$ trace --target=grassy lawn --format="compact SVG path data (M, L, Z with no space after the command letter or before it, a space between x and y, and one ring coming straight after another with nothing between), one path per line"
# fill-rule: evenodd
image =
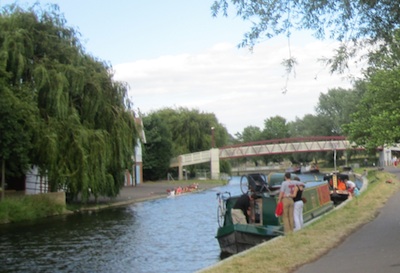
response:
M374 219L390 197L400 188L400 183L394 176L388 173L374 170L370 170L368 176L368 188L359 197L354 198L345 205L320 218L303 229L290 235L273 240L264 245L255 248L245 253L234 256L218 264L214 267L201 271L204 272L223 273L224 272L256 272L287 273L291 272L303 264L314 261L334 247L342 242L345 238L365 224ZM356 173L362 173L363 170L357 170ZM395 183L386 183L390 179Z
M17 222L27 220L32 220L46 217L63 213L65 209L64 205L57 204L50 198L44 195L20 195L22 196L9 197L0 202L0 224L3 223Z

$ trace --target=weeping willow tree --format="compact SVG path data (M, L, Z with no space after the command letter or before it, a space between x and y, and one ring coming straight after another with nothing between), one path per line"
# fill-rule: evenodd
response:
M26 145L30 164L38 166L41 175L47 177L51 191L55 191L61 188L68 190L72 196L81 195L84 201L91 196L116 196L124 181L124 171L132 165L132 157L138 136L133 113L130 109L131 103L127 98L127 86L123 83L113 81L113 72L111 66L85 53L79 39L79 33L66 25L66 21L54 4L44 10L37 6L25 9L12 5L1 10L0 25L0 80L18 97L22 90L28 90L30 100L29 105L36 109L30 111L36 114L28 124L31 132L30 145ZM1 160L7 160L6 154L0 152ZM11 133L14 128L7 128Z

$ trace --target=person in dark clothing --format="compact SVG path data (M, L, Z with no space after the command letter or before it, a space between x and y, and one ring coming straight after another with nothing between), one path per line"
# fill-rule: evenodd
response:
M245 224L249 223L249 221L251 218L253 222L254 221L254 217L252 216L251 209L253 205L253 201L256 197L253 195L244 194L239 197L231 211L232 218L233 224Z
M295 194L297 195L293 198L294 204L294 231L300 230L303 226L304 225L303 216L303 210L304 204L302 196L302 194L304 190L304 185L302 184L297 184L295 190ZM299 181L301 180L297 177L295 177L294 180Z

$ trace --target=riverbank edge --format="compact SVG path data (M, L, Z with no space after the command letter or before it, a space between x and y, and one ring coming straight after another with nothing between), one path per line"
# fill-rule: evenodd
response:
M78 213L82 213L118 207L128 206L132 204L142 202L159 199L166 198L168 197L168 191L180 187L185 187L190 186L187 184L196 184L198 185L197 189L190 192L186 192L181 195L191 194L214 188L221 186L226 185L227 181L225 180L185 180L181 181L160 181L154 182L150 181L134 186L124 186L115 198L102 197L95 201L93 196L86 205L78 202L74 205L65 205L61 212L47 215L39 218L44 218ZM17 223L16 222L24 222L25 220L16 221L0 220L0 225ZM31 220L36 220L34 219L26 219L26 221ZM180 195L174 196L179 198Z
M165 191L167 193L160 193L149 196L137 198L134 198L126 200L111 200L107 202L90 206L85 206L77 210L71 211L72 213L76 213L90 211L94 211L111 208L118 207L128 206L132 204L143 202L160 199L169 197L168 193ZM180 196L197 193L224 185L224 182L217 184L211 184L205 187L202 185L203 187L192 191L183 193L179 195L171 196L171 198L178 198ZM158 183L160 182L155 182Z

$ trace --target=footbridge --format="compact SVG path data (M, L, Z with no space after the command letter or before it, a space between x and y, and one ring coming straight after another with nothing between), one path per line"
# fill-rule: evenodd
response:
M245 157L260 156L269 155L298 153L313 152L342 151L352 149L364 149L360 147L357 147L342 136L320 136L318 137L294 138L278 139L244 143L217 148L213 148L209 150L193 153L181 155L171 160L170 167L179 167L179 180L183 179L183 167L186 166L210 162L211 164L211 179L219 179L219 159L229 159Z

